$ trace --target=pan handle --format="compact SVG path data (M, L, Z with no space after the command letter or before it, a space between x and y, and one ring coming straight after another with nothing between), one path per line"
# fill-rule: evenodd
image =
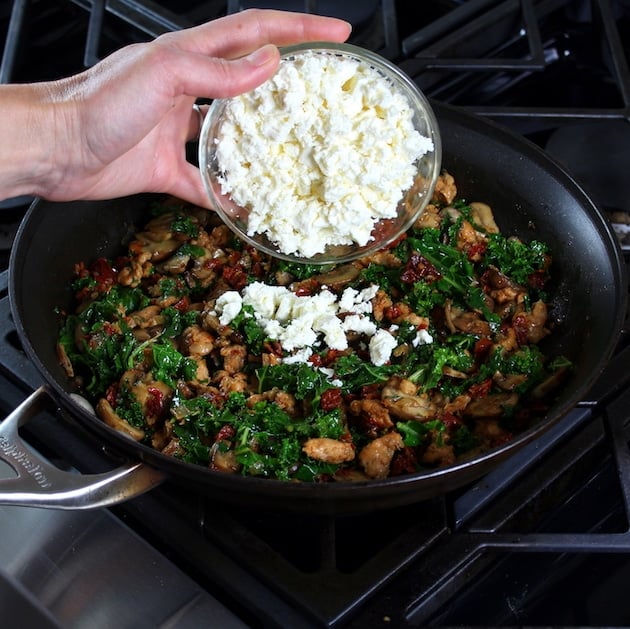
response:
M52 397L47 385L36 390L0 423L0 460L5 462L15 473L15 477L0 479L0 504L63 509L91 509L117 504L150 490L165 480L165 474L142 463L128 464L105 473L84 475L61 470L50 463L23 442L18 433L19 427L25 424L44 408L45 401Z

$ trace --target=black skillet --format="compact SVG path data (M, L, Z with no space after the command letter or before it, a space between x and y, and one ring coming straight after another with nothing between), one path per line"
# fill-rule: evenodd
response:
M510 442L473 459L448 467L384 480L342 484L299 484L222 474L175 460L134 442L111 429L73 400L66 378L58 364L55 349L58 321L55 308L69 305L68 279L76 262L123 251L123 244L146 213L147 196L101 202L52 203L37 200L26 215L15 240L10 263L10 294L13 316L26 353L41 372L55 401L107 445L130 458L131 477L140 474L138 487L125 492L126 471L122 472L113 496L103 502L116 502L144 490L165 477L171 482L183 484L216 499L258 508L320 513L353 513L403 505L432 497L474 481L556 423L585 396L612 355L625 314L624 263L615 237L602 215L571 177L534 145L487 121L436 103L435 107L443 142L443 167L455 176L462 199L489 203L502 231L529 240L536 237L550 244L553 255L552 316L556 332L542 348L548 353L566 355L575 363L575 372L545 417ZM74 501L41 499L34 490L20 503L76 508ZM91 507L89 492L80 499L80 507ZM8 449L6 437L0 440L0 455ZM0 502L21 502L2 495L0 486Z

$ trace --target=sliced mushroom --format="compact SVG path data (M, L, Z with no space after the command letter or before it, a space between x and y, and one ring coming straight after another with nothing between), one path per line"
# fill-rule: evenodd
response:
M132 426L124 419L119 416L114 410L110 404L106 399L101 398L96 405L96 410L97 414L102 421L109 426L130 437L136 441L142 441L145 437L145 432Z
M560 368L546 379L534 388L532 392L532 396L537 399L543 399L547 397L561 386L566 380L569 374L569 370L566 368Z
M162 314L162 309L157 305L150 305L140 310L130 313L127 318L127 321L130 327L134 328L138 327L143 329L155 327L164 323L164 318Z
M68 378L73 378L75 374L73 366L66 352L64 345L60 343L56 343L56 352L58 361L61 366L66 374Z
M472 211L471 214L475 223L482 227L489 233L499 233L499 229L495 221L491 207L485 203L479 202L472 202L469 204Z
M426 394L416 395L408 395L397 389L390 386L384 386L381 397L384 406L389 410L390 414L400 419L409 420L420 420L434 417L437 411L437 407Z
M237 460L234 450L226 449L224 442L219 441L213 444L210 450L210 468L216 471L233 474L238 472L241 468L241 464Z
M434 190L433 199L439 202L449 204L453 202L457 194L457 188L455 182L454 177L445 171L438 177Z
M172 256L163 262L160 266L160 270L169 274L175 275L183 273L186 269L191 257L190 255L177 252Z
M360 275L360 266L353 264L346 264L337 267L329 271L317 275L312 279L316 279L321 285L325 285L333 289L349 283L355 280Z
M479 418L492 417L501 417L506 411L506 409L515 407L518 402L519 398L518 394L507 392L503 393L490 394L486 396L472 400L464 410L464 414L469 417Z

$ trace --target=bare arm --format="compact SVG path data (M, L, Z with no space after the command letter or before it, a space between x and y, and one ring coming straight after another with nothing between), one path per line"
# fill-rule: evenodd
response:
M33 84L0 86L0 128L3 138L0 148L0 198L31 194L54 200L112 198L145 191L166 192L201 205L208 203L197 169L185 160L185 143L199 133L199 123L192 111L192 105L198 97L213 98L228 97L254 88L273 74L279 62L278 46L305 41L344 41L350 33L349 24L333 18L277 11L249 10L189 29L165 34L149 43L126 46L85 72L62 80Z

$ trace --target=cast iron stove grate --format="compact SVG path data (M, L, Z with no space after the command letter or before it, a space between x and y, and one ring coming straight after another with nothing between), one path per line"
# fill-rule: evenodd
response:
M167 485L113 509L113 513L253 627L288 627L442 626L459 624L502 627L543 619L566 626L598 626L621 620L619 606L600 605L584 610L586 598L574 598L575 587L566 589L577 573L584 589L589 574L600 578L583 596L602 596L602 578L625 578L630 572L630 466L628 409L630 405L630 347L624 334L617 353L588 398L541 438L474 485L444 497L401 508L361 516L311 517L258 513L219 504L210 497L185 494ZM50 458L86 472L104 471L117 462L75 424L52 413L29 424L26 439ZM1 405L6 412L39 383L39 377L22 352L10 317L5 274L0 275L0 317L4 332L0 344Z

